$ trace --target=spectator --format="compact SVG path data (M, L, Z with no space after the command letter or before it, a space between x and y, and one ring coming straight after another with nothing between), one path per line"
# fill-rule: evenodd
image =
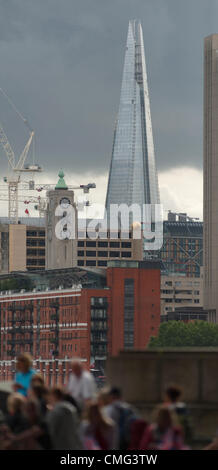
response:
M48 392L48 390L46 386L37 384L35 386L35 381L32 381L33 384L29 390L28 395L31 398L37 401L38 402L41 416L45 416L47 412Z
M190 442L193 438L193 430L191 424L189 411L186 404L185 403L181 401L182 391L182 390L179 386L175 385L171 385L166 389L165 396L165 404L173 411L177 414L180 423L183 429L184 435L186 442Z
M80 408L83 409L85 405L87 405L96 395L96 385L93 377L91 373L85 370L81 361L77 359L72 361L72 373L70 374L69 381L67 386L67 390L70 394L77 402Z
M122 450L127 450L130 444L131 436L131 426L133 421L137 419L137 414L135 410L127 403L123 400L122 393L120 389L116 387L112 387L108 393L108 400L109 404L105 406L104 410L107 416L111 418L115 423L117 427L118 431L118 448Z
M87 450L93 450L97 448L104 450L111 450L116 449L116 441L117 443L115 427L113 422L109 417L104 416L97 402L94 402L88 406L87 411L87 421L83 423L83 434L84 444Z
M8 415L6 418L6 422L10 429L14 434L17 434L25 430L29 427L28 421L24 415L24 412L25 400L24 396L19 393L14 393L10 395L9 396L7 401Z
M29 424L30 430L30 442L32 445L31 449L47 450L51 449L51 441L48 430L48 426L41 412L41 408L39 400L31 398L26 401L24 411ZM38 430L37 434L32 438L31 434L33 430Z
M18 357L17 362L17 372L15 376L14 390L25 396L27 396L28 390L30 387L32 378L35 373L35 372L32 368L32 357L27 353L23 353Z
M81 417L81 414L82 412L81 408L78 403L72 396L72 395L66 392L64 392L64 397L65 401L69 402L70 403L75 407L79 417Z
M181 428L178 424L178 420L172 410L170 410L168 406L164 405L158 407L156 413L156 417L154 423L150 425L146 428L139 445L139 449L144 450L183 450L187 449L183 441L183 436Z
M74 450L80 450L83 448L79 430L80 430L80 424L77 411L75 407L70 403L66 401L64 392L60 387L56 387L51 390L49 395L50 403L52 407L51 411L48 413L47 418L48 427L51 438L52 448L55 450L65 450L69 449Z
M39 385L44 386L45 384L45 383L44 379L40 373L35 373L32 377L31 382L31 386L35 385Z

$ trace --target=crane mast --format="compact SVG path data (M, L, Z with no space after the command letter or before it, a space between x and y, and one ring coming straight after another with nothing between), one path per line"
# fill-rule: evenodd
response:
M21 181L21 172L32 172L30 173L41 171L41 168L37 165L31 165L30 168L24 168L24 165L27 158L34 135L34 131L30 127L27 120L22 115L17 109L12 101L4 91L0 87L0 91L7 100L10 105L12 106L16 113L26 126L28 128L29 136L28 140L21 154L18 159L18 162L16 163L15 155L13 150L2 126L0 124L0 143L3 148L8 160L8 176L3 179L8 185L8 214L9 220L13 223L18 223L18 218L19 204L18 199L19 185Z

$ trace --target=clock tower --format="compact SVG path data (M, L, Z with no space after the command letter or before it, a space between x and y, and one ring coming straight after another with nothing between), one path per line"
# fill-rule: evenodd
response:
M76 205L74 201L74 192L68 189L64 179L64 172L60 169L59 176L59 180L54 190L50 190L47 194L48 198L48 205L46 213L46 250L47 254L46 259L46 269L62 269L77 266L77 212Z

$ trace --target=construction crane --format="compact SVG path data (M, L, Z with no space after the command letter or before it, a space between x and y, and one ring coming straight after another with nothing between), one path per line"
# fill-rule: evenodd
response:
M28 196L28 189L33 189L41 193L41 191L52 189L55 187L55 184L49 184L35 185L35 183L33 188L32 186L33 180L28 182L22 182L21 187L25 192L25 197L20 194L17 197L17 202L18 204L22 203L26 207L25 211L26 215L30 215L28 207L33 204L35 210L39 211L39 217L44 217L47 207L47 196L35 195ZM96 188L95 183L88 183L87 185L73 186L69 186L68 189L78 190L82 189L85 194L89 193L90 189ZM9 197L5 193L1 191L4 191L4 186L0 185L0 201L9 202ZM90 202L86 200L81 203L77 202L77 206L78 210L82 210L85 206L86 207L90 206Z
M71 190L83 190L83 194L88 194L90 190L96 188L96 184L94 183L89 183L85 185L74 186L68 185L68 189ZM47 198L38 198L39 200L39 204L34 208L39 211L39 216L43 216L46 210L47 206ZM43 184L39 185L36 185L34 188L37 192L46 191L53 189L57 185L55 184ZM90 206L90 202L86 200L82 203L84 204L78 203L77 205L79 210L80 210L86 206L86 207Z
M8 184L8 217L12 223L18 223L18 193L19 185L21 181L21 173L26 172L33 173L42 171L42 168L38 165L33 164L24 166L25 162L27 158L30 147L33 141L34 136L34 132L31 128L26 118L23 117L5 91L4 92L0 87L0 91L5 98L15 111L16 113L24 123L27 128L29 133L29 137L24 149L19 157L17 163L16 160L15 155L13 150L3 128L0 123L0 143L3 148L8 160L8 176L4 177L4 181Z

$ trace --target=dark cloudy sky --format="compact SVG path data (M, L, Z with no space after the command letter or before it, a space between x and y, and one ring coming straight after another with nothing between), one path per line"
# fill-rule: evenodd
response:
M182 165L202 168L202 87L203 37L218 30L218 2L214 0L0 0L0 86L6 91L30 122L36 133L37 160L50 172L61 166L72 172L95 171L99 174L105 173L109 167L111 152L114 123L118 108L127 29L129 19L140 18L143 27L156 154L158 170L162 171ZM22 140L25 136L24 127L0 96L0 117L16 150L22 147ZM0 157L3 163L2 151Z

